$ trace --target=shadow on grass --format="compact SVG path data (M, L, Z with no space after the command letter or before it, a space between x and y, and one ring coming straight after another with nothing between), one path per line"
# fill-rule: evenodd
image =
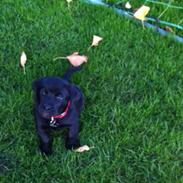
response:
M14 167L16 167L18 163L18 159L14 156L13 156L10 154L4 152L0 152L0 175L2 175L14 169L16 168Z

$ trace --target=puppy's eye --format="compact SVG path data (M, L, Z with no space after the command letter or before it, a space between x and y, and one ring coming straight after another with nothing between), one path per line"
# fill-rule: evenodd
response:
M41 93L43 96L47 95L49 93L45 90L42 90Z
M58 94L57 96L56 94L56 99L60 101L62 101L64 98L62 94Z

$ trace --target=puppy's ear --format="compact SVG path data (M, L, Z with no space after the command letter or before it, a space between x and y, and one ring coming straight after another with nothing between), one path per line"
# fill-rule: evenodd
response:
M35 95L34 95L36 103L39 103L40 99L40 91L42 87L42 80L40 79L36 80L35 79L32 83L32 88L35 93Z
M69 89L70 91L71 103L73 103L76 107L77 109L81 108L80 105L84 106L83 105L83 101L82 103L83 99L83 94L80 89L76 86L72 84L72 86L71 84Z
M32 83L32 88L34 92L38 92L41 88L41 79L37 79L39 80L34 80Z
M38 92L37 91L39 87L39 82L40 84L39 80L34 80L32 83L32 88L34 92Z

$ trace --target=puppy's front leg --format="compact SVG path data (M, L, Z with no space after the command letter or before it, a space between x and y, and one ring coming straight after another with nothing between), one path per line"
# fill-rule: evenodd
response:
M44 129L39 129L38 132L39 141L40 145L39 143L39 147L41 151L41 152L47 155L51 155L52 153L52 139L49 135L49 131L48 131Z
M69 128L69 132L67 137L66 140L65 147L70 150L75 149L79 147L80 147L80 143L78 137L79 126L79 122L77 121L75 121Z
M40 115L36 115L36 124L37 132L39 140L39 147L42 153L46 154L47 155L51 155L52 153L52 141L53 141L51 137L50 136L50 130L48 124L47 126L47 121L39 116Z

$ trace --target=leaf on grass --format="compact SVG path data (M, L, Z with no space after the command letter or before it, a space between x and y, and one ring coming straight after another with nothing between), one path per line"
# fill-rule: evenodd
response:
M87 62L88 58L84 55L79 55L78 52L74 52L72 55L66 57L68 60L72 65L77 67L78 66L79 66L85 62Z
M72 65L76 67L79 66L85 62L87 62L88 58L87 56L83 55L79 55L79 53L78 52L74 52L73 54L66 57L57 57L53 59L54 61L60 59L67 59Z
M150 7L146 6L142 5L144 6L142 6L134 13L134 17L142 21L146 20L145 19L146 14L147 15L150 10Z
M24 68L25 68L26 60L27 62L27 57L24 51L21 53L20 61L20 65Z
M165 26L165 30L169 32L174 32L172 28L168 26Z
M93 35L93 39L91 47L94 46L98 46L99 42L102 41L103 38L99 37L100 36Z
M66 0L68 4L69 3L73 1L72 0Z
M132 8L130 3L128 1L125 5L126 10L127 9L131 9Z
M89 146L85 145L83 146L82 146L74 150L76 152L77 152L81 153L85 151L89 151L90 150Z

